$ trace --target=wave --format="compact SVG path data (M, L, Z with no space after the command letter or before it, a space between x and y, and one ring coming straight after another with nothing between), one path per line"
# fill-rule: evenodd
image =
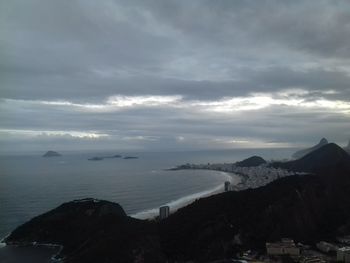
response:
M9 232L5 237L1 238L0 236L0 248L6 247L5 239L11 234Z
M193 202L197 199L209 196L214 194L219 193L224 191L224 186L222 182L221 184L213 188L192 194L191 194L169 202L162 205L169 206L170 208L170 213L173 213L179 209ZM139 219L152 219L159 215L159 207L158 207L150 209L141 211L134 214L128 215L130 216ZM234 182L234 178L232 176L233 174L222 172L222 175L226 176L225 177L226 181Z

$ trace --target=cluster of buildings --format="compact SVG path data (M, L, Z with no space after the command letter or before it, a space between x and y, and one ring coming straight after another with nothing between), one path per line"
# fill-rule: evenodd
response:
M311 263L334 262L341 262L350 263L350 247L345 247L322 241L316 244L317 251L313 250L308 246L299 243L295 244L294 240L288 238L284 238L280 241L271 243L266 243L266 247L267 255L273 258L287 256L293 258L295 262L307 263Z
M342 247L337 249L337 261L340 262L350 263L350 247Z
M286 238L283 238L280 242L268 243L266 243L266 247L267 253L269 256L279 256L286 255L295 256L299 256L300 254L300 248L295 245L294 240Z
M301 174L279 168L269 167L266 163L259 166L251 167L242 167L238 166L234 163L200 164L188 164L180 165L172 170L191 169L196 169L213 170L226 172L233 173L240 175L242 179L241 183L235 186L231 186L227 187L225 182L225 191L232 190L242 190L250 188L257 188L265 185L279 178L280 178L297 174Z
M294 175L297 173L293 172L279 168L270 167L266 165L261 165L254 167L241 167L233 166L233 172L240 175L244 178L244 182L239 185L237 190L241 190L251 188L257 188L265 185L273 181L283 177Z

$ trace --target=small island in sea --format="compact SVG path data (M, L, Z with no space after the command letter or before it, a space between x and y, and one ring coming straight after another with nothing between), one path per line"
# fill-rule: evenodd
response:
M90 161L98 161L106 159L119 158L123 157L120 155L114 155L112 156L97 156L87 159Z
M140 157L132 156L126 156L122 159L137 159Z
M61 154L55 151L48 151L41 157L58 157L63 156Z
M319 143L309 148L303 149L300 150L294 153L292 157L296 159L297 159L301 158L309 153L318 149L327 144L328 144L328 140L326 138L322 138L319 142Z
M90 161L99 161L105 159L101 157L93 157L88 159Z

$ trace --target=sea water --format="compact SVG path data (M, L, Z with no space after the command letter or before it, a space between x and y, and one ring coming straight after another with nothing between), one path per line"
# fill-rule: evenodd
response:
M8 234L18 226L35 216L54 208L62 203L76 199L91 197L119 203L129 215L140 218L145 218L157 215L159 206L166 204L170 205L172 211L202 196L209 195L223 190L223 182L229 180L236 184L239 180L238 176L217 171L195 170L169 171L165 169L186 163L214 163L235 162L254 155L259 155L267 159L274 159L289 158L293 150L289 149L269 149L249 150L240 150L205 151L189 152L99 152L61 152L63 156L46 158L42 157L42 153L0 156L0 239ZM138 156L138 159L109 158L98 161L89 161L88 159L97 156L111 156L117 154Z

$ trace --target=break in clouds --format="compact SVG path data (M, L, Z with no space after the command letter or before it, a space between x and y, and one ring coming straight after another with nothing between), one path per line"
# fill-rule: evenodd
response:
M343 145L350 137L350 1L317 0L313 1L272 1L223 1L155 1L102 1L76 0L48 1L44 0L8 1L0 0L0 147L5 151L60 149L149 149L153 150L184 149L300 146L304 144L315 144L322 136Z

